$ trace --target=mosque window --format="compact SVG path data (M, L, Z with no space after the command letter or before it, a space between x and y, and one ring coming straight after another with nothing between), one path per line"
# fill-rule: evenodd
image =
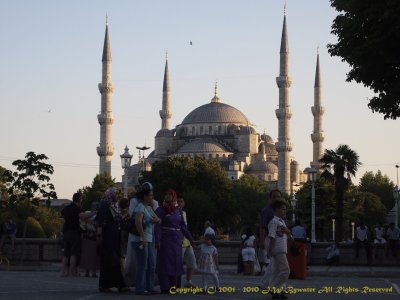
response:
M222 133L222 126L218 126L218 134L221 135Z
M200 135L204 134L203 133L203 129L204 130L202 125L201 127L200 125Z
M212 132L212 126L209 126L209 133L211 136Z
M192 135L195 135L195 127L193 125L192 130Z
M212 159L212 154L209 154L209 159Z

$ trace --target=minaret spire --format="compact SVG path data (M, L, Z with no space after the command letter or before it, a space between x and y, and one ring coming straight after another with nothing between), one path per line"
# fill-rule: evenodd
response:
M170 120L172 115L170 111L170 83L169 79L168 58L168 54L166 50L166 59L164 75L163 86L162 108L159 112L161 120L162 120L161 125L161 129L169 129L170 127Z
M97 116L100 127L100 144L97 148L97 152L100 158L99 172L101 173L105 172L111 175L111 164L112 156L114 152L114 148L111 141L112 135L112 125L114 121L114 117L111 110L111 98L114 88L111 78L111 52L108 28L108 18L106 15L106 26L103 50L102 59L102 82L97 85L101 94L101 112Z
M290 121L292 114L289 99L289 89L292 82L289 76L289 50L286 19L286 6L285 8L281 40L280 55L280 73L276 80L279 90L279 107L276 111L276 115L278 119L278 141L275 145L278 153L278 167L279 171L278 178L278 187L280 191L289 194L291 189L290 184L290 153L292 150L292 145L290 137Z
M221 102L220 98L218 96L218 91L217 93L218 88L218 84L216 80L214 88L214 96L211 100L211 102L217 103Z
M310 166L320 170L321 164L319 161L323 154L323 149L324 133L322 123L323 125L323 119L322 117L324 113L324 108L322 105L322 87L320 75L319 50L318 48L317 53L317 57L315 77L314 90L314 106L311 107L311 110L314 117L313 125L313 132L311 135L311 139L313 143L313 160L310 164Z

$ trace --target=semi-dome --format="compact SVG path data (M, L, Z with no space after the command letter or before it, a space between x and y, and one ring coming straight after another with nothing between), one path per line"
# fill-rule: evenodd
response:
M261 135L261 140L262 140L266 143L270 144L274 144L274 142L271 136L268 135L264 133L264 134Z
M180 153L226 153L230 152L230 151L226 149L221 145L218 143L214 141L208 140L204 140L198 139L200 140L195 140L187 143L182 146L177 152Z
M269 174L273 174L278 173L278 168L274 163L267 161L258 161L252 164L251 163L250 170L253 171L261 171L265 172Z
M169 137L173 136L173 134L172 130L166 129L161 129L157 132L156 137Z
M211 123L220 123L243 124L250 124L249 120L248 120L244 114L237 109L229 105L219 102L212 102L201 106L195 109L186 116L181 124Z

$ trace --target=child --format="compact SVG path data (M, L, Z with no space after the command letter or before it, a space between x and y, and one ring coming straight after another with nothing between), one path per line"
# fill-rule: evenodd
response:
M216 289L218 290L219 286L218 270L218 253L216 247L212 244L215 239L215 235L205 234L205 242L200 245L200 256L198 262L198 270L202 276L203 292L207 292L207 278L209 274L213 278Z
M270 241L269 245L268 254L271 258L272 268L272 278L270 282L270 287L274 288L272 295L272 299L287 299L287 296L282 293L279 289L282 289L289 276L290 271L287 259L287 241L288 237L291 238L291 234L284 221L286 214L286 201L278 200L272 204L272 206L274 213L274 218L269 222L268 229L268 236Z

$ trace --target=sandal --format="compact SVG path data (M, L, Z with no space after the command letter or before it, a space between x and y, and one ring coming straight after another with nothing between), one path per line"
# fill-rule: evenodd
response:
M146 291L142 292L137 292L136 295L150 295L150 292Z
M123 288L118 288L118 292L121 293L127 293L131 292L130 288L128 287L121 287Z

